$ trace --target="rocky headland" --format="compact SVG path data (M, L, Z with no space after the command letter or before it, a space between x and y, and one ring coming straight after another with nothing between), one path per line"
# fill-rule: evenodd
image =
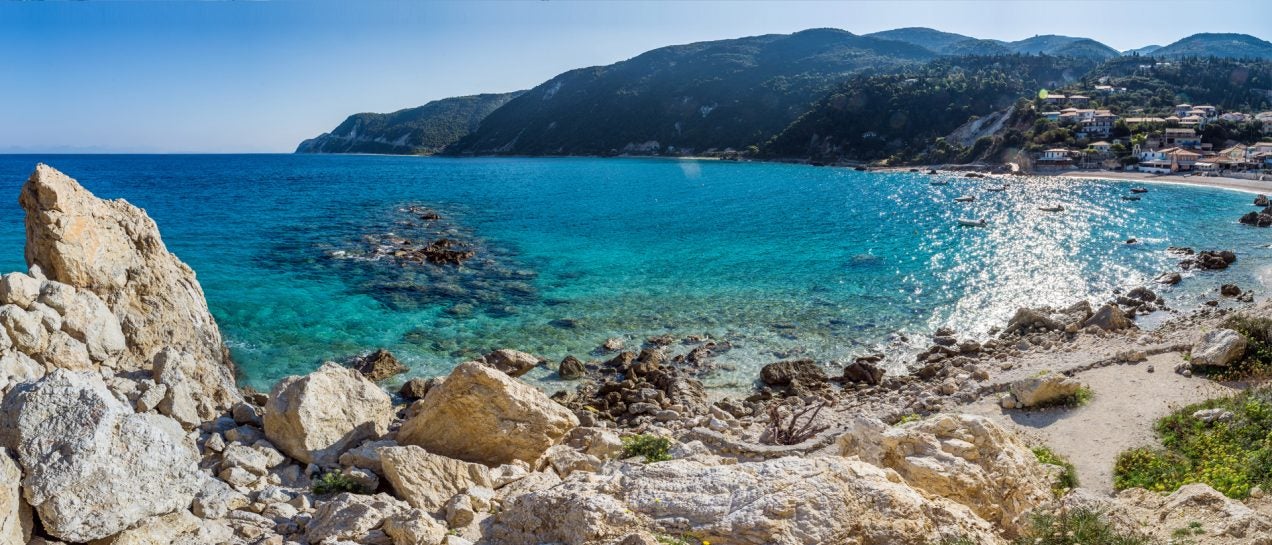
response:
M654 338L626 351L627 340L607 339L596 362L570 357L556 367L561 379L578 380L577 388L550 397L516 377L548 363L514 349L457 364L445 377L413 379L392 395L374 381L395 376L403 367L385 351L282 380L267 395L236 388L234 370L194 272L168 251L145 212L123 201L101 201L62 173L40 164L22 189L29 270L0 276L0 543L338 545L539 544L1009 544L1033 531L1030 522L1040 515L1095 509L1119 527L1167 542L1173 529L1202 520L1207 530L1193 544L1272 544L1272 502L1259 494L1238 502L1203 484L1190 484L1168 495L1133 488L1113 494L1098 472L1124 442L1140 439L1171 402L1192 402L1214 394L1192 366L1223 367L1245 350L1243 338L1217 326L1233 308L1268 315L1268 307L1249 304L1248 291L1223 288L1214 306L1143 333L1133 318L1164 305L1148 287L1122 294L1097 308L1085 302L1064 309L1023 309L990 340L963 339L944 329L918 354L910 373L886 373L877 354L836 367L810 360L786 360L766 366L752 396L716 400L695 377L728 347L705 339L688 340L689 352L669 356L674 339ZM1051 443L1074 461L1085 488L1057 487L1061 467L1045 462L1031 448ZM1114 430L1070 425L1064 436L1048 433L1069 423L1114 421L1132 432L1102 442ZM1224 252L1197 253L1186 261L1200 270L1232 263ZM1056 403L1094 389L1096 402L1076 409ZM1145 400L1129 412L1119 402Z

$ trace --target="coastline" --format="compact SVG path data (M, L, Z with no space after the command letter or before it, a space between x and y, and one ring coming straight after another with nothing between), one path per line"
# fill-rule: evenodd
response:
M1051 173L1036 173L1032 175L1123 181L1139 181L1149 183L1159 183L1225 189L1254 194L1265 194L1272 193L1272 179L1264 181L1259 181L1228 177L1184 176L1176 174L1163 175L1135 172L1095 171L1070 170Z

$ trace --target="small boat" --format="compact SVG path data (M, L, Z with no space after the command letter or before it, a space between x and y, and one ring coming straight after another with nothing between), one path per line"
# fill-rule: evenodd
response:
M1140 187L1136 187L1129 190L1133 193L1144 193L1149 192L1147 188Z
M948 185L949 182L945 180L934 180L930 182L929 181L930 185L937 186L943 186Z
M1066 210L1062 205L1054 205L1056 206L1038 207L1038 210L1048 212L1058 212Z
M982 227L987 225L987 221L983 219L976 219L958 218L957 221L961 226L974 227Z
M961 196L954 199L955 202L973 202L976 197L968 195L969 196Z
M1141 200L1141 198L1137 196L1121 196L1122 200L1127 201L1137 201Z
M938 174L938 171L934 169L928 169L930 170L926 173L929 175L934 175Z
M1003 185L1005 186L994 187L990 187L986 189L987 191L994 192L1001 192L1007 190L1007 186Z

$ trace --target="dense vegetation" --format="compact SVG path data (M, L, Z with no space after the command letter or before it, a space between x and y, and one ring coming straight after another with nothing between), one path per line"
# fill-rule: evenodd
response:
M1053 35L1041 35L1013 42L982 39L920 27L909 27L873 33L868 36L914 44L940 54L958 56L976 55L980 56L999 55L1007 55L1016 53L1037 55L1070 56L1101 60L1119 56L1119 51L1092 39Z
M1189 36L1167 46L1153 50L1151 54L1158 57L1225 57L1241 59L1272 59L1272 43L1244 34L1218 33L1201 33Z
M925 49L911 44L859 36L833 29L815 29L788 35L769 35L660 48L609 66L578 69L557 76L505 105L485 119L478 130L450 150L460 154L604 155L622 153L689 153L728 148L740 149L765 141L805 111L811 103L849 75L860 72L882 72L907 64L927 61L936 55Z
M1074 88L1089 90L1101 83L1121 88L1127 91L1097 98L1097 104L1124 115L1172 115L1175 104L1212 105L1223 111L1258 112L1272 108L1272 98L1267 91L1272 88L1272 61L1247 61L1219 58L1193 58L1162 61L1158 59L1132 56L1114 59L1104 63L1083 77L1080 85Z
M438 152L472 132L486 116L521 93L490 94L449 98L430 102L422 106L386 114L364 113L352 115L331 132L302 142L297 149L296 153L373 153L396 154L429 154Z
M1117 489L1139 487L1154 491L1171 492L1186 484L1197 482L1205 483L1232 498L1245 498L1255 485L1269 490L1272 485L1272 388L1265 387L1246 391L1232 397L1213 400L1185 407L1160 420L1155 428L1163 444L1163 449L1138 448L1122 453L1116 461L1114 483ZM1219 409L1231 413L1230 418L1213 420L1210 424L1192 415L1204 409Z
M1078 58L1022 55L995 57L966 57L941 59L923 66L903 70L895 74L855 77L821 100L808 112L768 143L763 150L767 155L781 157L810 157L816 160L888 160L894 163L959 161L983 155L992 147L1004 145L991 138L981 139L966 150L938 140L975 116L982 116L1010 108L1023 97L1036 95L1039 88L1055 88L1071 82L1094 67L1094 61ZM1008 135L1015 140L1023 135Z

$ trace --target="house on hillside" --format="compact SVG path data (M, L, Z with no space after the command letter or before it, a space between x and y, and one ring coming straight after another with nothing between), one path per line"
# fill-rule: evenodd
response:
M1139 125L1146 124L1160 124L1165 123L1165 119L1158 117L1130 117L1123 119L1129 127L1133 128Z
M1102 154L1108 154L1111 150L1111 144L1106 141L1097 141L1089 144L1088 148Z
M1045 104L1052 104L1056 105L1065 103L1067 98L1065 95L1057 94L1049 94L1043 99Z
M1060 111L1050 111L1046 112L1043 112L1039 115L1050 121L1058 121L1060 117L1061 113Z
M1193 109L1193 105L1184 103L1186 104L1179 104L1175 106L1174 113L1175 116L1181 118L1187 116L1189 111Z
M1217 109L1215 106L1207 105L1200 105L1198 106L1194 106L1190 111L1190 113L1194 112L1198 112L1198 115L1205 118L1214 118L1217 114Z
M1035 166L1039 168L1062 168L1071 167L1073 163L1074 152L1064 148L1053 148L1043 151L1036 160Z
M1076 106L1084 106L1089 103L1090 97L1085 96L1081 95L1070 95L1068 98L1068 102Z
M1201 147L1201 139L1193 128L1168 128L1164 130L1164 145L1168 147L1176 147L1198 149Z

